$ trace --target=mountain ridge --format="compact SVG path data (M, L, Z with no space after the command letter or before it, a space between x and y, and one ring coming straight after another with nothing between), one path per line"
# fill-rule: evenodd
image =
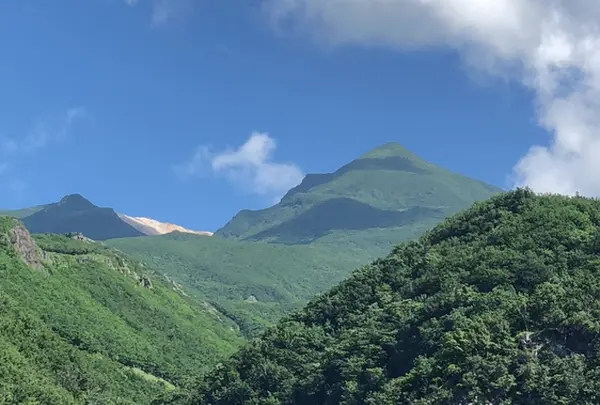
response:
M469 206L479 198L487 197L498 190L474 180L458 177L425 179L432 185L458 183L453 189L432 190L419 188L425 174L433 170L435 175L446 172L416 157L397 144L388 144L364 154L367 158L358 164L353 161L336 171L349 185L325 184L332 189L314 193L305 183L312 181L309 175L304 181L305 190L292 189L279 205L257 212L268 225L249 236L227 237L220 231L210 238L179 234L138 238L111 239L108 244L149 263L211 301L243 328L245 335L253 336L315 295L323 292L344 279L353 269L389 252L393 245L417 237L444 219L450 211L443 207L448 200L456 210ZM353 191L364 186L370 188L361 195ZM231 221L243 220L245 210ZM356 176L352 173L366 174L366 180ZM390 164L389 156L399 158ZM394 170L381 170L390 165ZM398 185L407 186L398 192Z
M334 224L324 226L329 217L339 217L342 222L354 223L355 239L360 242L360 232L371 235L381 230L395 228L399 240L413 232L414 223L424 221L432 226L447 216L466 208L474 201L484 199L503 190L478 180L455 173L427 162L398 144L391 142L371 150L331 173L308 174L299 185L288 191L277 205L260 210L242 210L226 224L215 232L216 236L245 240L292 244L318 243L336 238L335 234L343 234L345 229ZM422 212L429 209L429 216L411 218L410 213ZM362 219L363 225L356 223Z
M117 212L111 208L98 207L80 194L74 193L62 197L58 202L14 210L0 210L0 215L12 216L21 219L33 233L81 233L88 237L97 240L114 239L112 238L161 235L173 232L179 232L207 236L212 236L213 232L192 230L179 225L166 222L162 222L152 218L144 217L136 217ZM97 231L99 227L106 227L106 220L112 226L117 228L116 232L105 234ZM93 226L85 226L86 220L89 221L93 212L102 218L101 222L97 217ZM53 221L52 217L61 217L60 221ZM116 222L115 214L122 223Z
M104 240L119 237L132 237L144 235L140 231L123 221L112 208L98 207L79 194L71 194L62 198L59 202L45 205L42 209L28 216L21 218L27 229L33 234L46 233L66 234L72 232L78 232L94 240Z

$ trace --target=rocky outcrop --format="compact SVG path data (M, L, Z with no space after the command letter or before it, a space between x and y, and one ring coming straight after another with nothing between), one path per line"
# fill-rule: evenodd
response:
M78 232L73 232L71 233L67 233L65 236L74 240L76 240L89 243L94 243L94 240L91 239L83 235L82 233Z
M141 276L139 280L139 284L144 287L149 289L152 288L152 284L150 278L146 276Z
M20 256L27 265L37 270L42 270L42 263L41 252L25 227L21 223L17 223L8 231L8 237L13 248Z

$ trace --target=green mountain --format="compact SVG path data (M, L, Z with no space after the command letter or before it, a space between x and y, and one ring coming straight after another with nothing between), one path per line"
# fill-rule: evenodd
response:
M232 352L243 342L231 322L208 304L188 296L179 285L167 280L113 249L86 239L80 235L65 236L44 234L32 238L22 224L13 218L0 217L0 404L149 404L156 397L178 388Z
M314 299L302 310L288 317L217 368L188 396L172 402L192 405L275 404L315 405L488 404L600 404L600 200L537 195L527 190L518 190L495 197L445 221L416 241L399 245L388 256L358 270L348 279L327 293Z
M477 199L485 199L498 189L438 168L421 160L396 144L388 144L370 152L333 173L326 175L308 175L300 185L291 191L274 207L258 211L243 211L213 237L204 237L176 234L161 237L113 239L107 243L147 263L183 284L236 321L245 335L252 336L292 310L300 307L316 294L323 292L340 282L355 268L372 260L395 244L418 236L451 213L469 206Z
M104 240L112 238L141 236L143 234L132 226L124 222L113 209L97 207L79 194L73 194L63 198L57 203L49 204L27 216L32 209L19 211L24 224L31 233L56 233L60 234L72 232L79 232L94 240Z
M449 215L468 207L475 201L485 199L502 190L478 181L448 171L426 162L397 144L389 143L369 152L331 174L308 174L301 184L289 191L276 206L257 211L245 210L236 215L230 222L216 232L216 236L254 241L264 241L287 244L303 244L315 242L342 247L351 245L367 249L378 249L377 252L386 251L395 243L417 236Z
M206 300L236 322L246 336L250 336L272 324L283 315L299 308L317 293L324 291L341 281L356 267L368 261L369 257L362 252L334 251L317 246L291 246L253 242L245 242L209 236L200 236L174 232L163 236L115 239L106 241L107 245L123 251L180 283L198 296Z

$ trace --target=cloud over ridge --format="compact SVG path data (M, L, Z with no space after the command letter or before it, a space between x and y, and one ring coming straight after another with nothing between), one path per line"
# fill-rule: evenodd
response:
M253 132L246 142L236 148L230 148L215 153L205 146L200 146L190 161L180 166L175 167L176 172L188 176L210 173L224 177L233 184L248 192L278 199L286 192L300 183L304 176L302 171L295 163L281 162L275 161L273 157L277 145L275 140L268 133Z
M571 194L600 195L600 142L600 2L593 0L263 0L263 4L272 22L282 29L291 29L332 45L384 46L402 51L438 47L449 47L460 53L469 65L493 74L509 74L534 93L538 124L549 132L551 138L548 146L533 146L513 168L514 186L531 186L535 191Z

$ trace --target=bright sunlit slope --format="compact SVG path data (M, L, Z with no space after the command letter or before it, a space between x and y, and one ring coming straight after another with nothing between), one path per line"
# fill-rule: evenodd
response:
M90 242L79 236L41 235L32 238L20 222L10 217L0 217L0 403L8 404L149 404L155 397L184 384L191 377L199 374L233 351L242 341L232 322L208 305L187 296L179 286L160 277L137 262L98 243Z

